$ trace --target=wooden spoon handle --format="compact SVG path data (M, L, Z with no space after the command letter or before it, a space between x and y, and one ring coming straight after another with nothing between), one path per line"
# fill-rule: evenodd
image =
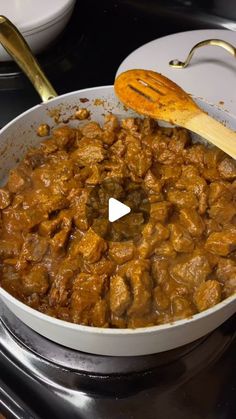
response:
M200 135L211 143L218 147L224 151L229 155L235 159L236 159L236 132L229 129L219 122L202 112L202 113L198 114L185 122L184 125L186 128Z

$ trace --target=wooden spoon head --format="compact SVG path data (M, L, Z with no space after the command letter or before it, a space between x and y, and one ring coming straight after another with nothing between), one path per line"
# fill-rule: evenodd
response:
M119 75L115 81L114 86L115 91L119 99L128 107L141 114L182 126L185 126L185 123L196 114L202 112L191 98L185 91L172 81L160 74L150 70L135 70L137 69L124 72Z

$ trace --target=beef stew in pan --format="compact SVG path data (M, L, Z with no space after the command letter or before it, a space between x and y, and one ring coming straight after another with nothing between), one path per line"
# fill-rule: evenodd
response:
M98 327L127 328L147 327L186 318L211 307L236 292L236 162L217 148L209 148L203 144L193 143L190 135L185 129L160 127L157 122L146 118L128 118L119 122L113 114L107 114L102 128L97 122L78 122L78 129L65 125L54 129L50 137L43 141L38 149L31 149L15 169L10 172L6 185L0 189L0 285L11 294L24 303L48 315L74 323ZM120 179L119 186L121 193L131 184L145 189L150 205L150 216L147 222L140 216L130 214L125 226L128 233L136 223L143 223L142 231L132 240L118 241L117 235L107 240L96 232L93 224L99 221L100 213L96 218L89 217L87 205L92 188L111 178ZM49 134L48 126L38 130L39 135Z

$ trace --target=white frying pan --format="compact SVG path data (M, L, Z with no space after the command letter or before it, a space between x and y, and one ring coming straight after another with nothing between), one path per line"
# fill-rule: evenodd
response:
M169 350L191 342L214 330L236 311L236 294L228 298L215 306L188 319L180 320L170 324L136 329L106 329L79 325L56 319L41 313L25 305L0 288L0 298L15 315L31 328L51 340L67 347L86 352L97 354L117 356L134 356L155 353ZM36 136L35 131L40 123L46 123L54 126L54 120L49 116L50 110L60 109L64 120L73 114L72 108L80 103L81 98L87 98L86 106L90 110L92 119L103 122L103 113L109 110L123 118L134 114L130 111L126 111L116 98L112 86L99 87L77 91L57 97L55 92L42 73L26 46L23 40L19 38L17 32L6 19L0 17L0 40L7 50L15 59L30 78L44 102L34 107L17 117L0 131L0 178L3 182L10 169L16 165L16 160L23 157L28 147L40 143L40 138ZM217 119L225 122L232 129L236 130L236 118L200 100L196 100L198 104L211 115ZM101 99L95 103L94 99Z

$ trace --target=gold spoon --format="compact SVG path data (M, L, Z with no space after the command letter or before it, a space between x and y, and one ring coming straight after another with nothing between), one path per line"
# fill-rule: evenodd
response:
M188 129L200 135L235 159L236 159L236 133L231 130L205 113L198 106L186 92L176 84L161 74L148 70L129 70L119 75L115 81L114 86L115 91L118 97L125 105L138 113L171 123Z

